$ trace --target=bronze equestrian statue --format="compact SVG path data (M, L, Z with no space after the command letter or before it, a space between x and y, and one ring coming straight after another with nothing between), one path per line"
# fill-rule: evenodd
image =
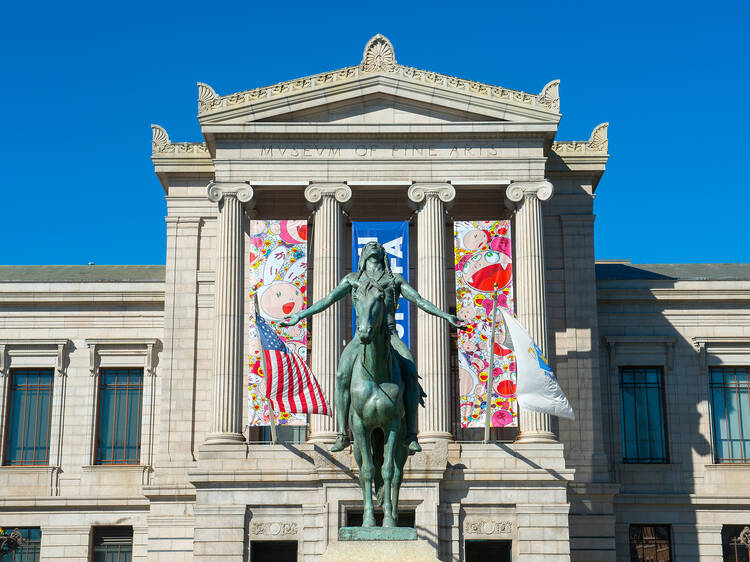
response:
M350 444L347 434L350 417L354 442L353 452L360 469L360 478L365 504L363 527L375 526L371 493L374 479L379 503L385 508L383 526L396 526L398 495L403 467L409 451L421 451L417 438L417 407L425 396L420 386L413 356L396 332L395 315L398 299L402 296L426 312L444 319L456 328L465 329L456 316L448 314L420 296L403 276L391 273L383 246L370 241L362 250L358 270L345 276L331 293L305 310L284 320L280 325L288 326L327 308L350 293L357 313L357 333L342 352L336 375L335 407L339 433L331 452L340 451Z

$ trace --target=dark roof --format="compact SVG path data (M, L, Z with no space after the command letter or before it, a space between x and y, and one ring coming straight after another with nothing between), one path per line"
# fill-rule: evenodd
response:
M165 265L43 265L41 266L0 266L0 282L139 282L165 282Z
M739 280L750 280L750 264L745 263L713 264L698 263L692 264L631 264L609 263L596 263L596 278L601 281L608 280Z

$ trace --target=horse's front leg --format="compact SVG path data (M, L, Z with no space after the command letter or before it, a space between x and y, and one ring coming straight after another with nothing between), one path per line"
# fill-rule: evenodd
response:
M384 510L383 527L397 527L397 507L392 504L392 486L394 474L394 469L397 453L397 447L402 446L399 436L399 425L398 421L394 421L388 431L384 454L384 460L382 468L382 472L384 497L383 510Z
M372 456L370 432L365 427L358 415L352 415L352 422L351 427L355 441L360 451L361 461L359 469L359 476L364 502L363 527L372 527L376 526L374 514L374 509L372 497L372 484L374 472L374 468Z

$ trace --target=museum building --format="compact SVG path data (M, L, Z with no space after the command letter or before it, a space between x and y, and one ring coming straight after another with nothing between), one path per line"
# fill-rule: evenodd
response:
M482 368L479 346L470 355L451 325L414 307L405 322L426 398L419 415L420 452L409 455L401 490L400 525L413 526L440 561L747 560L750 528L750 266L741 264L644 265L595 261L593 200L608 158L607 122L595 127L588 141L556 140L561 114L557 80L530 94L397 64L392 44L379 34L367 42L361 64L225 96L198 83L198 117L204 143L172 142L163 127L152 125L152 160L167 201L165 266L1 266L0 277L0 528L20 530L27 540L15 560L310 561L321 559L343 526L362 523L361 492L351 449L330 453L338 429L334 417L313 415L278 425L281 443L271 444L269 428L257 414L258 386L252 383L254 308L257 262L271 233L281 239L296 276L274 269L268 283L283 279L308 305L327 295L357 260L352 231L359 222L400 221L408 234L406 276L424 298L452 314L477 303L456 289L467 272L462 252L483 251L488 225L502 225L513 273L507 304L544 351L576 414L573 421L521 410L508 398L507 420L493 426L490 442L482 442ZM311 318L298 346L332 405L338 358L352 334L351 301L345 299ZM459 224L480 225L475 234L458 239Z

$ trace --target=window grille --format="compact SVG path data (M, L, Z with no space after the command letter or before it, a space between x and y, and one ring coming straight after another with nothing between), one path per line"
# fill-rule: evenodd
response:
M724 525L722 528L722 538L723 562L746 562L750 561L750 526L738 525Z
M717 463L750 463L750 370L746 367L711 367L709 373L710 389L712 408L715 459Z
M130 562L132 558L133 530L132 527L120 526L115 527L95 527L93 531L93 551L92 562Z
M668 459L664 407L663 373L661 367L621 367L620 372L621 416L623 447L623 463L667 463Z
M629 530L630 558L631 562L671 562L672 560L670 527L665 525L648 526L642 525L631 525Z
M100 369L100 381L98 411L96 464L138 464L140 460L141 416L143 385L143 368L122 368L114 369Z
M10 388L8 421L7 425L5 465L44 465L48 463L49 454L50 426L54 373L54 369L12 369L10 375L9 388Z
M18 528L24 539L24 543L16 550L9 554L6 553L5 558L0 551L0 558L5 562L39 562L40 558L41 532L40 528ZM1 526L8 534L16 528L9 526Z

